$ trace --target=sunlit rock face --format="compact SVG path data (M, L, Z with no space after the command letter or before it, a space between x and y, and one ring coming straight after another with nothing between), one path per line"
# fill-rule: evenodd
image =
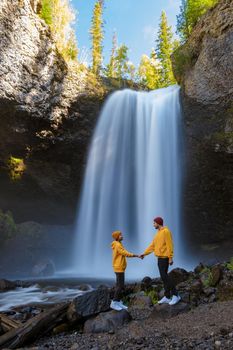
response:
M10 209L17 221L32 220L50 223L63 223L72 222L75 215L76 204L85 161L86 150L96 121L103 97L103 87L89 83L85 79L86 71L79 71L72 65L68 66L57 50L48 27L38 15L39 2L26 0L17 1L11 0L2 0L0 4L0 39L1 43L0 52L0 116L1 120L0 137L0 185L1 189L0 208L5 210ZM12 157L25 165L20 181L11 181L9 174L9 158Z
M177 77L182 86L182 101L184 113L186 142L186 170L185 204L184 209L186 220L187 233L191 242L197 246L207 243L219 243L232 240L233 210L233 103L233 2L229 0L222 0L198 22L186 44L176 52L173 58L174 69Z

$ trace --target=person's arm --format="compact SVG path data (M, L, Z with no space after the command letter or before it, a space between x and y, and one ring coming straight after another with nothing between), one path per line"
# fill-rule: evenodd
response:
M166 230L166 244L168 253L169 263L170 264L174 263L173 262L173 254L174 256L173 245L172 235L170 231L171 230Z
M139 256L134 254L130 252L129 252L120 245L116 247L118 248L117 249L118 253L119 253L124 256L127 257L137 257Z
M154 238L153 241L151 243L145 250L141 256L145 257L143 256L148 255L152 253L153 251L154 253Z

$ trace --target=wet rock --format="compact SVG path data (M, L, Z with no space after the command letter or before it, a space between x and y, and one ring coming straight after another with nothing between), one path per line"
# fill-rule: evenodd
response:
M216 265L211 268L211 280L212 286L216 286L219 282L222 277L222 269L220 265Z
M0 292L3 291L7 291L13 289L17 288L16 287L16 286L15 282L10 281L5 279L0 279Z
M189 303L190 301L190 293L188 292L179 292L179 294L181 298L184 303Z
M187 280L189 277L189 273L184 269L180 268L176 268L170 271L172 272L169 273L169 277L172 279L175 284L176 285Z
M153 305L151 297L148 295L147 297L144 292L140 292L133 295L130 300L130 307L143 308L141 309L151 307Z
M75 322L84 318L85 318L98 314L98 313L108 311L110 307L110 294L108 289L99 289L92 291L84 294L84 295L78 297L73 300L70 305L67 312L67 317L70 323Z
M87 320L84 325L84 333L100 333L107 332L114 333L118 327L120 327L127 323L131 320L131 316L130 315L126 310L116 311L115 312L114 310L109 312L101 313L96 317L92 319Z
M141 288L142 290L146 290L151 287L152 283L152 279L149 277L147 276L143 278L141 282Z
M59 325L54 328L53 329L53 334L57 334L66 332L67 330L68 332L69 326L67 323L64 323Z
M190 292L196 294L200 294L202 291L203 285L201 281L202 280L194 280L190 285Z
M55 266L52 260L48 259L46 259L39 261L32 269L32 275L36 277L46 277L53 276L55 272Z
M149 317L153 319L165 319L173 317L181 313L184 313L189 311L190 310L190 306L186 303L182 302L179 302L178 304L171 306L168 304L156 305L153 310L150 316Z
M203 294L204 292L205 296L209 297L211 295L215 293L216 289L212 287L208 287L203 289Z
M197 274L198 274L203 270L205 266L201 263L199 263L194 269L194 273Z
M216 301L217 299L216 295L214 294L213 294L209 297L208 302L211 303L212 303Z
M80 291L88 291L92 288L90 286L86 284L81 284L83 285L79 285L78 288Z

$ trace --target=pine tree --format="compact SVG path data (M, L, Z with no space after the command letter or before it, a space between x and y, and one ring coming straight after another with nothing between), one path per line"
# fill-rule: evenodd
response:
M128 68L128 48L127 46L123 44L118 47L116 51L116 55L115 59L116 65L116 78L121 79L125 78L129 71Z
M99 0L95 2L92 20L92 23L90 31L92 43L92 69L95 74L99 74L103 60L102 55L103 48L102 43L104 35L103 34L103 10L104 4L103 0Z
M153 90L159 87L160 64L157 58L155 50L152 50L150 57L144 54L141 59L138 71L139 79L140 82L148 88Z
M159 87L165 87L176 83L173 73L172 68L171 55L173 50L172 37L173 37L171 28L168 24L166 13L163 10L161 17L158 35L156 52L161 64L161 69L159 81Z
M210 8L214 6L218 1L219 0L182 0L182 3L180 7L180 13L177 17L177 31L180 35L182 43L183 42L185 42L191 33L191 32L193 28L196 24L201 16Z
M116 61L117 43L117 36L116 32L114 32L112 42L112 48L111 52L110 61L106 68L106 76L110 78L116 78Z

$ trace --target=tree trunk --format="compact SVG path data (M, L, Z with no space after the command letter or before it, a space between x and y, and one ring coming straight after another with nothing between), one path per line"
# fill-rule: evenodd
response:
M31 319L26 323L15 329L12 329L0 337L0 349L7 348L11 349L15 349L35 340L37 337L42 335L49 331L53 328L58 324L62 322L66 316L66 312L68 307L68 303L64 303L56 306L47 311L43 312Z

